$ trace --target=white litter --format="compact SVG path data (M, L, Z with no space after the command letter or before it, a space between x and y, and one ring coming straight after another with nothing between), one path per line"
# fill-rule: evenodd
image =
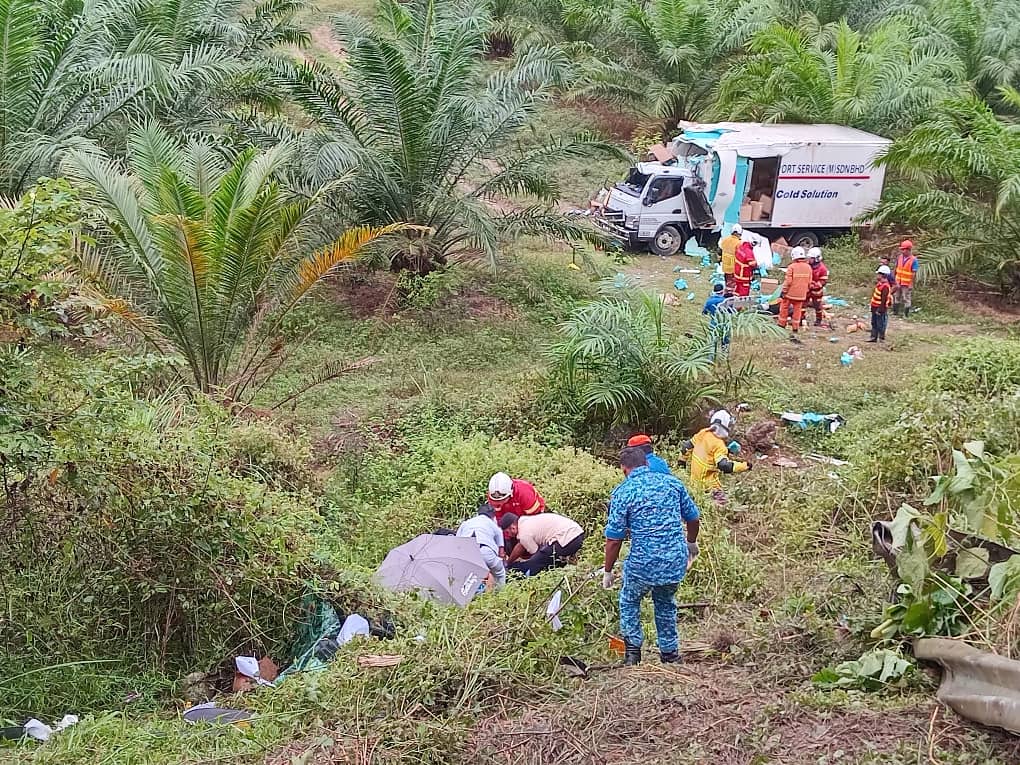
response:
M79 722L78 716L67 714L59 722L55 723L52 727L35 718L30 719L25 723L24 728L26 735L38 741L47 741L55 733L63 730Z
M342 646L349 642L355 637L359 635L370 636L370 627L368 621L360 615L355 613L348 616L342 626L337 638L337 645Z
M562 594L562 590L556 590L547 605L546 612L548 620L553 631L559 631L563 626L558 616L561 606Z
M239 656L235 658L235 665L238 673L255 681L259 685L272 686L272 683L262 678L260 674L260 669L258 660L253 656Z

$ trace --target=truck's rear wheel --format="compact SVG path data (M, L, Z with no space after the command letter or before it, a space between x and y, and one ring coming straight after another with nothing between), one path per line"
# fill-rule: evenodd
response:
M799 246L807 249L819 246L819 238L813 231L798 231L791 235L789 242L791 247Z
M657 255L664 257L670 257L676 255L684 245L684 239L680 231L675 227L671 225L663 225L655 235L650 244L651 250Z

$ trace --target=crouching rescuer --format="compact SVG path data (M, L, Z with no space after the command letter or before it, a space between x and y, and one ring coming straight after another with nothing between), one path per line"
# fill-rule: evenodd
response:
M619 557L624 539L630 536L630 552L623 565L623 581L619 596L620 629L625 645L625 664L634 665L640 663L644 634L640 617L642 599L648 594L652 598L660 658L663 663L681 662L677 624L676 591L698 553L699 511L682 483L674 476L650 471L643 449L628 446L620 452L620 464L626 479L612 491L606 528L603 587L612 587L614 566Z
M725 501L721 477L723 473L729 474L743 472L751 469L752 464L732 460L726 440L730 438L730 433L733 423L733 416L726 410L720 410L711 414L708 427L700 431L682 445L682 459L689 464L691 478L698 487L711 493L717 501Z

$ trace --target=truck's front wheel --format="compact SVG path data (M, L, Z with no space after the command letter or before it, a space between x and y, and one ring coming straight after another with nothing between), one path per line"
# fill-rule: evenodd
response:
M680 230L671 225L664 225L658 231L651 242L651 250L657 255L664 257L670 257L676 255L683 246L684 240Z

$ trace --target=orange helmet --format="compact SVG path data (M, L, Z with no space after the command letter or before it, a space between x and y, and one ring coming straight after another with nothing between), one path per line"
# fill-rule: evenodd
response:
M899 246L899 249L903 250L906 249L912 249L914 245L911 240L903 240Z
M650 445L652 442L651 438L647 435L643 434L637 434L629 439L627 442L627 447L633 447L646 445Z

